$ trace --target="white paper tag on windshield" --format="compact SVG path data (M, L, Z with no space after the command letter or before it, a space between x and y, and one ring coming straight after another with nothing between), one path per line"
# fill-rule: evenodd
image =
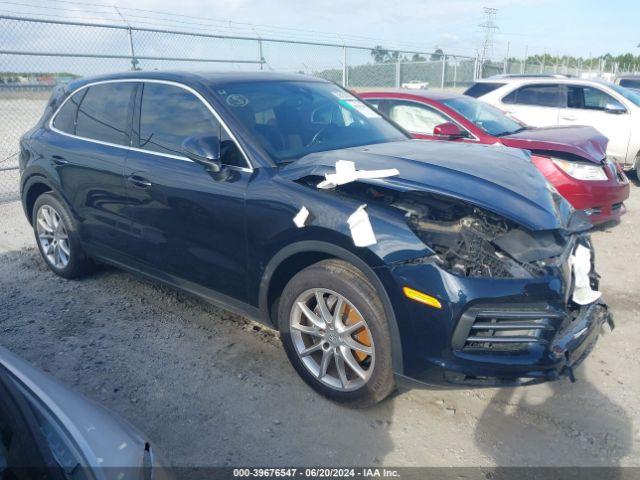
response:
M367 118L380 118L381 115L361 101L361 100L345 91L339 90L331 93L340 100L340 104L344 106L345 108L358 111L362 115Z

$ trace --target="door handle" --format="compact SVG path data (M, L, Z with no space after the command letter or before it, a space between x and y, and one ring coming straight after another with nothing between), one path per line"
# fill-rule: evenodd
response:
M54 164L61 166L70 163L65 158L59 155L52 155L51 158Z
M148 180L142 177L136 175L132 175L128 177L127 176L127 180L135 186L141 188L145 189L151 187L152 183Z
M561 116L562 119L570 121L575 121L577 118L575 116L571 115L567 115L565 116Z

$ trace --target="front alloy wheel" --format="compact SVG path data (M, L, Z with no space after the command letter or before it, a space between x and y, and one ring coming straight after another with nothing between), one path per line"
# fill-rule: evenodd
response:
M350 391L359 389L369 380L375 365L375 348L369 328L361 313L342 295L328 289L317 288L304 291L296 300L290 318L290 330L294 346L301 361L311 374L324 384L339 391Z
M341 259L327 259L311 265L295 274L286 285L277 301L277 322L281 340L291 364L304 381L318 392L335 401L355 407L365 407L375 404L389 395L395 387L392 367L391 342L387 314L378 292L364 273L352 264Z

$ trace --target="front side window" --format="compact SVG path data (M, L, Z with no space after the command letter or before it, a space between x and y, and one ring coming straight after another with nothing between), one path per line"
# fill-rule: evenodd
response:
M467 97L460 96L443 100L442 103L455 111L486 133L492 136L502 136L516 133L525 129L525 125L509 117L499 109L483 102Z
M414 133L432 135L435 127L444 123L450 121L447 117L431 108L411 102L394 101L390 102L389 117L401 126L407 130Z
M607 105L614 105L620 108L625 108L617 100L604 92L596 88L579 86L568 86L568 93L567 104L568 108L592 110L605 110Z
M182 143L186 138L196 135L216 135L220 140L221 163L232 166L246 167L247 163L236 145L203 102L192 93L180 87L165 84L148 82L144 84L140 109L139 144L140 148L166 154L183 156ZM260 120L265 123L269 123L269 112L265 112L264 117Z
M548 107L559 107L561 98L561 86L558 84L541 84L537 85L527 85L515 90L503 98L502 102L506 104L513 104Z
M89 87L79 103L77 115L75 134L81 137L129 147L128 122L130 115L130 107L135 86L135 82L119 82L94 85Z
M259 81L224 85L215 91L228 111L261 146L276 163L292 161L310 153L407 139L406 135L386 120L378 113L352 94L331 83L308 81Z

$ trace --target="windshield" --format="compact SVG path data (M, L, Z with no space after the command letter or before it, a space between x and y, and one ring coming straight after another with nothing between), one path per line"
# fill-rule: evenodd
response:
M619 85L623 87L628 88L640 89L640 78L624 78L619 80Z
M454 110L471 122L486 133L493 136L501 136L516 133L525 129L525 125L509 117L497 108L480 101L467 97L453 97L455 98L445 99L442 103Z
M637 106L640 106L640 93L637 92L621 86L613 84L608 84L608 86L621 95L633 103Z
M318 82L283 82L258 82L231 84L217 90L217 94L240 123L253 135L276 163L291 161L313 152L325 151L371 144L404 140L409 137L360 100L348 92L333 84Z

